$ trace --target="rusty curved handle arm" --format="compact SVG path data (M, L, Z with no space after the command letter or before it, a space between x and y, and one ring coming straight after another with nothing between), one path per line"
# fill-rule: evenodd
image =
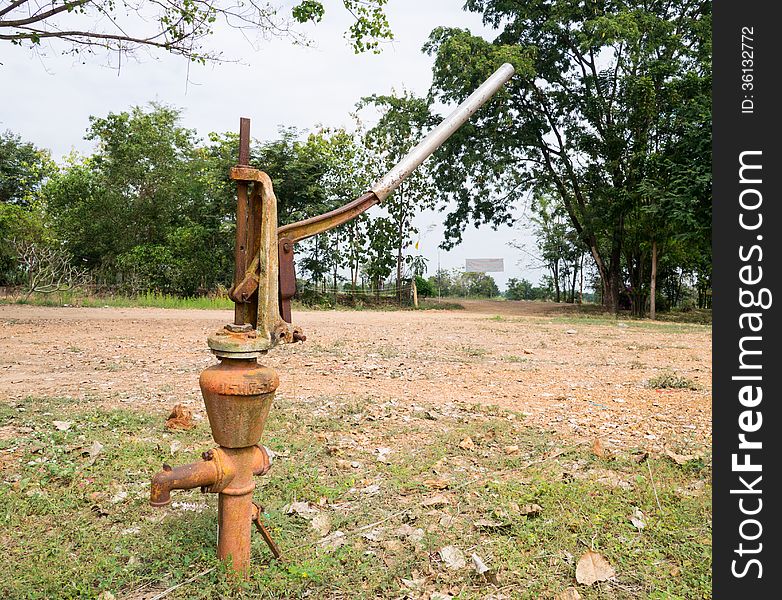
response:
M306 238L328 231L353 219L375 205L380 201L374 192L370 191L343 206L323 214L281 227L277 231L279 240L285 239L294 243Z

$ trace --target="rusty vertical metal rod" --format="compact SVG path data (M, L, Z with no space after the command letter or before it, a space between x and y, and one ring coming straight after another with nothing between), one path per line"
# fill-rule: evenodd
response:
M251 536L253 524L253 515L252 490L248 493L240 495L219 494L218 503L218 558L225 562L230 562L232 571L240 578L246 578L249 572Z
M249 206L248 183L240 180L237 184L236 240L235 249L235 264L234 285L238 285L244 277L247 266L252 259L248 258L253 250L250 243L251 229L251 207ZM250 119L241 117L240 122L239 151L238 162L240 166L247 166L249 162L250 146ZM243 303L235 303L234 323L240 325L251 322L251 312L248 305Z

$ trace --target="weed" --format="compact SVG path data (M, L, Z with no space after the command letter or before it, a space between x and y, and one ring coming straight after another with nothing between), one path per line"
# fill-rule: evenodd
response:
M670 372L668 373L664 373L649 379L647 383L647 388L658 389L682 389L697 390L698 387L694 381L688 378Z

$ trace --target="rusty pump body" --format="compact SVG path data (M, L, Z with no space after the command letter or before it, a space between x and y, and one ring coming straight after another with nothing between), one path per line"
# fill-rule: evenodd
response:
M265 448L259 444L279 381L275 370L258 363L258 359L279 343L307 340L300 328L292 325L290 302L295 293L294 243L347 222L383 200L501 87L515 73L511 64L504 64L464 101L364 195L340 208L318 216L277 228L277 202L269 175L249 166L250 121L244 118L240 120L240 143L238 164L229 174L237 183L236 239L234 284L228 294L235 303L234 321L208 337L208 345L220 362L200 373L200 385L213 438L219 446L202 454L203 461L173 468L167 465L152 478L150 496L151 506L165 506L171 502L170 490L200 488L202 492L218 493L218 558L229 563L236 576L247 577L249 571L251 530L254 522L277 559L280 553L260 519L263 509L252 500L255 485L254 476L267 474L272 462Z

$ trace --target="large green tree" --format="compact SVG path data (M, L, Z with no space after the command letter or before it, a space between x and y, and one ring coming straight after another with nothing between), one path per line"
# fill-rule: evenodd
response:
M230 189L220 177L225 178L226 148L232 146L223 140L213 140L211 147L199 147L195 132L180 126L180 111L159 104L97 118L93 117L86 137L96 143L96 151L89 157L72 157L58 175L52 177L43 189L43 196L57 232L77 261L95 272L108 283L134 281L133 286L186 294L226 282L225 268L233 227L226 226L232 212Z
M510 59L519 73L499 96L480 112L476 120L437 154L437 183L449 192L456 207L447 220L451 239L459 239L459 229L468 220L498 224L511 220L511 206L522 200L529 188L554 190L583 246L588 251L599 274L605 303L615 309L624 283L623 256L629 218L643 200L642 185L648 180L650 155L675 143L674 137L668 135L672 106L695 101L700 105L705 85L682 86L684 80L709 81L711 2L699 0L677 2L625 0L533 0L525 3L502 0L468 0L465 9L482 13L485 23L501 31L492 42L464 30L437 28L424 49L436 55L432 93L445 101L460 100L499 63Z

